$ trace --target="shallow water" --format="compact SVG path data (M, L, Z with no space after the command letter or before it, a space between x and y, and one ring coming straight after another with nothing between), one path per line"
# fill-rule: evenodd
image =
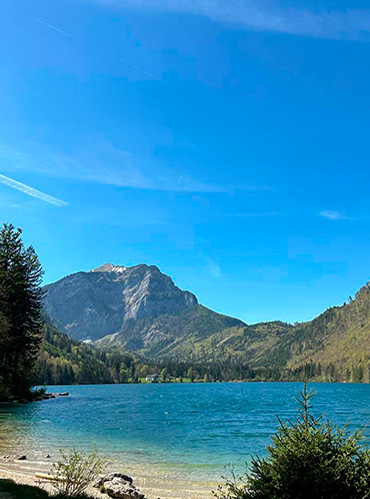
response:
M13 451L26 452L31 460L21 466L46 468L45 454L50 453L54 459L60 448L76 447L90 450L93 443L118 466L133 473L147 492L165 497L198 498L211 496L209 492L225 472L224 466L231 463L241 472L252 454L262 454L277 426L276 414L283 419L295 417L297 404L295 398L303 384L293 383L213 383L207 384L156 384L53 387L48 391L69 391L72 396L24 405L5 405L0 407L0 445L4 451L11 446ZM318 394L313 403L316 414L324 412L337 424L349 423L348 429L360 428L370 423L370 385L336 384L311 384Z

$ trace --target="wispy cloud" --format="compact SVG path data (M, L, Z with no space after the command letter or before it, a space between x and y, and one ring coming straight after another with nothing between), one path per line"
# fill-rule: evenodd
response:
M355 40L361 37L365 33L370 31L370 9L353 9L344 11L322 10L318 12L300 8L286 8L279 6L279 2L274 2L270 0L127 0L80 0L86 2L93 2L116 8L127 8L127 6L144 9L188 13L204 16L216 21L247 29L285 33L294 35L333 39L348 39Z
M354 219L347 216L343 213L333 210L324 210L319 213L318 216L325 218L329 220L354 220Z
M140 72L153 79L163 82L162 78L148 71L141 67L134 64L111 52L101 48L100 47L90 43L83 39L56 26L35 17L31 17L30 19L46 27L63 35L73 39L80 43L89 47L96 52L100 53L102 55L107 56L116 60L128 66L135 70Z
M212 277L216 279L219 279L221 276L221 270L220 265L211 258L207 257L206 260L206 267L208 274Z
M240 213L234 213L228 214L228 216L236 218L265 218L276 217L280 215L282 215L278 212L244 212Z
M8 177L4 175L0 174L0 183L4 184L25 194L43 201L56 206L61 207L67 206L67 203L61 200L40 191L22 183Z
M6 171L12 171L18 169L35 172L42 175L60 178L71 179L143 190L192 193L224 193L233 191L235 186L220 184L211 180L203 181L184 174L179 175L179 170L175 167L171 168L155 160L143 159L113 146L106 142L95 142L94 147L90 143L82 144L82 149L77 151L74 157L69 157L32 147L36 151L32 154L8 146L0 143L0 159L6 159ZM237 189L254 192L270 190L267 186L252 185L238 186Z

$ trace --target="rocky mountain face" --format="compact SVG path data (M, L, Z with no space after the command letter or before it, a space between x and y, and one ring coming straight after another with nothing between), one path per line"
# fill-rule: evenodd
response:
M61 330L75 339L84 340L96 340L108 335L117 333L129 323L134 324L138 321L145 320L150 321L162 315L175 316L193 308L198 305L197 299L192 293L179 289L173 282L171 278L165 275L155 266L141 265L128 268L111 264L106 264L89 272L80 272L73 274L45 287L46 293L44 301L44 306L47 313Z
M293 325L277 321L248 325L237 319L219 314L200 305L192 293L180 290L169 277L161 273L158 267L143 265L127 268L106 264L90 272L78 272L46 287L45 310L59 329L76 339L93 339L100 345L127 349L153 360L195 362L206 363L225 362L234 365L247 365L253 368L267 368L293 371L310 365L311 375L334 380L355 380L370 379L370 353L368 347L370 339L370 284L363 287L353 299L341 306L330 308L312 321Z

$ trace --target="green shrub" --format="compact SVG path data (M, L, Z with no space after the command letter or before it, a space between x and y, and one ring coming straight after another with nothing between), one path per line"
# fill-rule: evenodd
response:
M57 493L69 497L76 497L81 496L88 487L106 467L107 461L99 456L95 445L91 454L71 449L68 453L60 451L61 456L63 461L59 461L53 465L51 472L53 478L52 485L56 489Z
M279 420L278 430L272 438L272 445L267 446L267 458L254 458L244 478L238 478L233 473L224 486L220 486L215 495L218 499L370 499L370 452L362 447L361 442L363 432L357 431L352 435L348 433L346 427L338 428L322 417L316 418L312 415L310 402L315 393L307 392L306 384L298 399L299 405L299 416L293 421L283 422Z

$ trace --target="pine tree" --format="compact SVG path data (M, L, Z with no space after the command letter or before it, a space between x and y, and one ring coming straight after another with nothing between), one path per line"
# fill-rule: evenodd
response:
M41 341L42 323L41 319L42 297L41 280L43 272L37 256L32 247L25 248L21 238L21 231L10 224L4 224L0 231L0 367L2 375L2 391L7 391L12 396L26 396L32 384L32 372Z
M287 423L279 421L278 432L272 438L272 445L267 446L267 458L253 458L249 473L243 478L238 479L234 474L225 487L221 486L215 496L219 499L368 499L370 487L370 452L361 445L362 432L348 433L346 427L340 429L321 417L313 417L311 410L311 400L315 394L307 391L306 383L298 401L300 406L298 418Z

